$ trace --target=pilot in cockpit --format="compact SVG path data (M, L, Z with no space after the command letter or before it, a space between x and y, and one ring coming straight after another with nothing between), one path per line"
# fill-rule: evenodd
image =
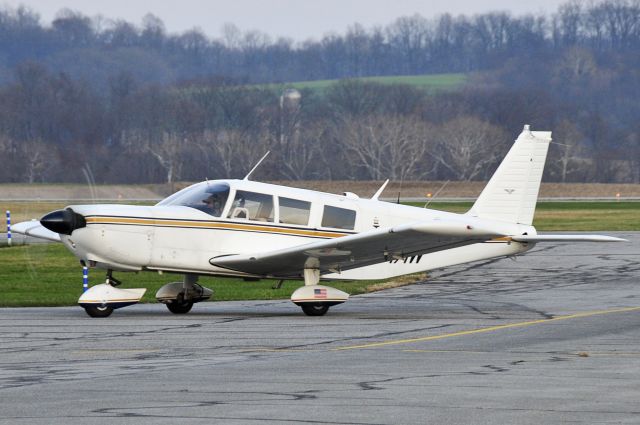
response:
M202 201L209 207L210 214L217 217L221 216L223 205L224 205L222 201L221 194L217 193L213 193L207 198Z

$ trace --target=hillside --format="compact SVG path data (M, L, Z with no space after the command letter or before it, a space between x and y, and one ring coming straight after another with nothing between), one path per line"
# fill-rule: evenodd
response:
M370 82L389 85L394 84L401 84L423 89L430 92L453 90L461 87L468 79L468 75L461 73L451 73L447 74L441 74L419 75L397 76L360 77L351 79L361 82ZM329 80L322 80L304 81L276 84L270 84L262 87L271 87L275 88L284 87L286 88L291 87L300 90L306 89L320 91L324 91L334 84L338 83L343 80L337 79L331 79Z

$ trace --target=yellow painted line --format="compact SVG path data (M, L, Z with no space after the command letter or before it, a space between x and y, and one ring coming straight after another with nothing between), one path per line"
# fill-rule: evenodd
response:
M216 229L224 229L239 230L258 231L272 233L278 233L291 235L311 236L333 238L345 236L348 234L301 229L282 228L273 226L262 226L246 224L227 223L217 222L198 222L175 220L147 219L143 218L113 217L90 217L85 220L93 224L129 224L178 227L194 227Z
M636 311L640 311L640 307L630 307L625 308L587 312L561 316L549 319L544 319L500 325L470 330L430 336L415 338L386 341L374 343L333 348L331 351L335 351L370 348L385 346L404 344L437 340L461 336L484 333L505 329L515 328L560 321L572 319L627 312Z
M590 357L614 357L618 356L629 357L640 357L640 352L592 352L586 351L585 353Z

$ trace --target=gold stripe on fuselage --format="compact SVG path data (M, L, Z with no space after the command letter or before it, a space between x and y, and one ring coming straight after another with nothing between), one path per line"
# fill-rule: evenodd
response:
M305 229L284 228L274 226L258 225L224 222L193 221L189 221L174 219L158 219L125 217L87 217L85 222L93 224L116 224L135 225L165 227L182 227L212 229L235 230L258 232L273 233L297 236L303 236L325 238L335 238L348 235L350 233L342 233L321 231Z

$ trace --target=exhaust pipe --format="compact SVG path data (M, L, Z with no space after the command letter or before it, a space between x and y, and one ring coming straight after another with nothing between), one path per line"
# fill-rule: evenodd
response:
M86 227L86 219L81 215L75 212L70 208L63 210L57 210L47 214L40 219L40 223L46 228L56 233L68 235L71 235L74 230Z

